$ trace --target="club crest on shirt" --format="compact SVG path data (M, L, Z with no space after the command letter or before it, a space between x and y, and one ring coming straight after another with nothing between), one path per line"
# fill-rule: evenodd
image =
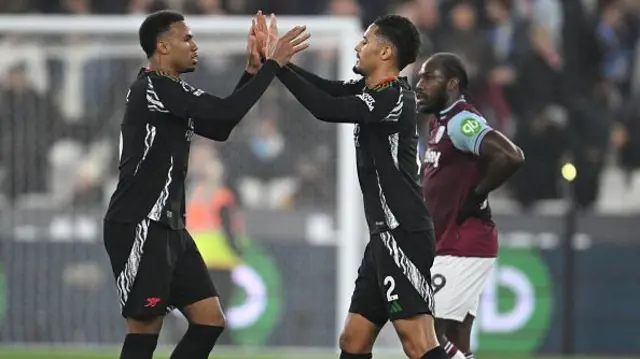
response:
M434 141L435 143L439 143L443 136L445 131L445 126L439 126L434 137Z

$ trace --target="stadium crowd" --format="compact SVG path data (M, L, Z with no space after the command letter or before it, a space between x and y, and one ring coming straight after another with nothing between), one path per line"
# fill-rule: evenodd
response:
M450 51L462 56L473 79L468 98L482 110L493 125L511 136L526 153L526 164L510 184L508 193L502 194L525 209L562 196L559 184L559 165L571 159L580 171L576 182L577 200L587 210L608 199L613 209L623 206L616 198L640 198L640 177L636 173L640 166L640 3L633 0L416 0L404 1L364 0L13 0L0 2L0 13L101 14L147 13L166 7L178 8L189 14L251 14L258 9L285 15L358 15L366 25L380 14L394 12L411 18L422 30L423 46L420 62L435 51ZM143 63L139 57L122 59L107 57L87 61L79 70L50 57L38 56L38 41L13 35L0 36L0 74L0 191L7 201L19 205L48 198L52 204L93 205L104 202L113 185L117 159L118 124L121 119L126 87ZM273 86L227 144L202 147L214 160L245 207L265 209L288 209L335 204L336 144L335 127L308 120L308 115L281 86ZM204 60L197 76L188 78L194 85L221 95L230 92L244 67L243 53ZM335 52L315 50L295 61L329 76L335 75ZM59 41L63 44L77 44L88 39L76 35ZM640 208L639 204L627 199L624 209ZM415 67L406 71L410 78L417 71Z

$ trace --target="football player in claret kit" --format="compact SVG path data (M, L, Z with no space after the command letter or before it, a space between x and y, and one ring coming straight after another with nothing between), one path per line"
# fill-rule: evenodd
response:
M429 210L433 217L436 236L436 256L431 272L434 291L436 326L439 338L451 358L473 358L470 348L471 327L477 311L482 290L494 264L498 251L497 231L492 220L488 197L489 193L499 187L514 174L524 161L523 152L501 133L491 128L476 108L466 101L463 94L468 84L468 77L462 61L456 55L448 53L438 53L429 58L421 67L417 87L418 107L420 112L431 115L426 151L423 162L423 194Z

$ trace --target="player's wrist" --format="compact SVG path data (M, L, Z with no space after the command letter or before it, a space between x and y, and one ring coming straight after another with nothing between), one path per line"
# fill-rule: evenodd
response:
M272 58L268 58L265 62L262 68L266 68L276 73L276 75L279 74L280 70L282 70L283 66L275 59Z
M245 73L246 72L252 75L256 75L260 68L260 65L250 64L248 64L245 69Z
M265 64L272 62L276 64L279 68L283 68L288 62L288 61L274 57L270 57L266 59Z

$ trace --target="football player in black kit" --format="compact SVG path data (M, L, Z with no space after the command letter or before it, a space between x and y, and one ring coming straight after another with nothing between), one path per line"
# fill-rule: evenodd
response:
M439 345L434 329L432 292L430 284L430 270L435 254L435 239L432 220L421 195L419 173L416 94L404 78L399 76L400 71L416 60L420 42L417 28L407 19L401 16L389 15L380 17L368 28L355 48L358 60L354 70L363 77L359 80L346 82L325 80L292 64L287 65L277 76L296 98L318 119L326 122L355 124L355 147L358 172L370 237L357 278L344 330L340 337L341 359L369 359L378 333L387 321L391 321L401 341L406 355L412 359L448 359L447 353ZM273 18L269 29L264 18L259 16L258 32L269 39L277 37L277 27Z
M105 216L104 240L115 278L123 316L127 323L127 334L120 354L121 359L152 359L165 313L175 308L181 310L189 321L189 328L171 355L171 359L206 359L224 328L225 320L216 290L201 255L185 227L185 182L191 139L194 134L218 141L225 141L233 129L261 96L276 75L292 56L307 48L305 27L296 27L280 38L272 38L267 42L266 61L262 65L253 30L249 36L249 64L234 92L226 98L220 98L190 86L179 77L183 73L194 71L198 61L196 44L192 33L179 12L161 11L148 16L139 29L140 43L149 60L149 67L141 70L129 90L120 136L119 181Z

